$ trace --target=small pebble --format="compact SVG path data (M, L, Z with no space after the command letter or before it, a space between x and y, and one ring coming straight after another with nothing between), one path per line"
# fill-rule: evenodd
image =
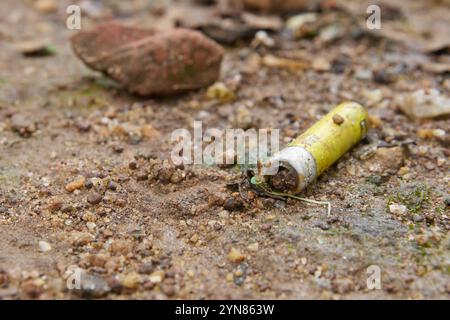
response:
M239 200L236 199L232 197L229 197L231 198L226 199L223 208L229 211L235 211L239 210L243 208L243 203Z
M164 280L165 276L165 272L161 270L159 270L154 272L149 276L149 280L153 283L160 283Z
M134 161L129 162L128 166L129 166L130 169L133 170L137 169L137 162L133 160Z
M85 178L83 177L81 177L69 183L65 186L65 190L69 192L72 192L79 189L83 188L83 187L85 184Z
M245 256L237 249L232 247L227 256L227 257L230 262L237 263L241 262L245 260Z
M126 288L132 289L136 289L139 285L141 281L141 277L138 273L134 272L131 272L125 276L122 282L123 286Z
M408 209L407 208L407 207L403 205L393 203L395 204L389 204L389 209L390 213L392 213L396 215L402 215L406 213Z
M117 184L115 182L111 181L109 181L107 188L110 190L115 191L117 190Z
M52 249L51 245L48 242L44 241L39 241L39 250L42 252L47 252L51 250Z
M100 203L101 202L103 197L99 194L95 192L93 192L89 194L87 198L87 202L92 205L96 205Z
M94 184L92 180L90 179L86 180L86 181L84 185L85 188L90 189L94 186Z

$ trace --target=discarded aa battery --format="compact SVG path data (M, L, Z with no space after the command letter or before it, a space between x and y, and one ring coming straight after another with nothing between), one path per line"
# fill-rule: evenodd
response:
M367 132L367 111L360 104L353 102L344 102L337 106L305 132L296 138L285 148L266 161L263 165L262 175L264 175L264 180L270 185L273 190L294 194L298 194L302 191L328 168L363 138L364 138ZM267 172L272 172L275 174L267 174Z

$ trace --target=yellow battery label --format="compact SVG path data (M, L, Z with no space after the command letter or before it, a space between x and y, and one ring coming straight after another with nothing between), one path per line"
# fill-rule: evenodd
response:
M343 102L337 106L305 132L292 141L288 146L297 146L305 148L313 157L316 163L317 177L321 174L365 136L367 132L367 111L360 104L353 102Z

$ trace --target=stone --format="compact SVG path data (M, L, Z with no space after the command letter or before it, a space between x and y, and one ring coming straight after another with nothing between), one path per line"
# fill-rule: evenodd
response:
M69 192L72 192L78 189L82 189L85 184L85 178L83 177L81 177L69 183L65 186L65 190Z
M404 154L403 147L397 146L398 147L386 148L379 148L375 151L374 155L365 162L364 166L372 172L377 173L395 173L402 167L404 160Z
M39 11L46 14L56 12L58 9L57 1L53 0L39 0L35 2L34 7Z
M136 289L139 285L141 281L142 280L140 275L139 274L135 272L131 272L125 276L122 282L122 285L126 288L132 289Z
M227 257L230 262L237 263L241 262L245 260L245 256L237 249L232 247L227 256Z
M450 114L450 99L444 95L437 89L433 89L425 90L421 89L414 92L398 96L395 101L396 104L400 110L413 119L432 118Z
M105 23L89 31L82 31L75 35L71 40L72 47L77 56L89 67L95 70L100 71L119 83L130 92L138 95L145 96L156 94L163 95L205 87L213 83L218 79L223 55L222 47L199 32L182 28L161 32L125 26L119 23Z
M74 287L74 293L84 298L99 298L104 296L111 291L111 289L106 281L102 277L95 275L89 274L82 272L80 278L79 288Z
M39 244L39 250L42 252L46 252L51 251L52 247L51 246L48 242L44 241L39 241L38 246Z
M162 270L158 270L154 272L149 276L149 280L153 283L158 284L156 283L160 283L164 280L165 276L165 272Z
M100 203L102 201L103 197L99 193L95 192L91 192L88 196L87 198L87 202L92 205L96 205Z
M17 132L20 136L25 137L29 137L33 133L37 130L36 129L34 122L26 116L21 114L15 113L11 118L11 126L13 130Z
M397 204L394 203L389 205L389 209L390 213L397 215L404 215L408 210L406 206L405 205Z

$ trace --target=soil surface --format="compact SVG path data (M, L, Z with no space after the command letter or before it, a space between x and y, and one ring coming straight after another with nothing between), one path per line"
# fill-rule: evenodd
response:
M74 1L31 1L1 0L0 5L0 133L0 299L138 298L142 299L450 299L449 149L450 120L445 117L417 120L402 113L395 103L397 96L423 89L436 89L447 98L450 90L450 78L442 66L449 61L448 47L429 52L362 29L347 10L327 9L316 13L327 23L347 30L336 39L303 37L295 40L278 30L269 34L275 45L263 45L244 37L226 46L220 79L234 93L232 99L208 99L207 88L168 97L135 98L102 75L85 67L71 50L69 38L78 31L66 29L66 6ZM178 128L192 129L193 120L201 120L205 128L280 128L281 146L302 132L344 99L358 101L369 110L371 126L368 137L324 173L302 196L332 203L330 216L322 205L260 197L246 186L240 192L237 186L244 178L240 166L173 166L169 160L172 148L171 133ZM181 9L189 19L202 5L177 2L150 6L144 1L105 1L101 9L90 7L90 16L82 15L82 29L91 27L111 16L140 27L170 28ZM368 290L367 281L371 264L381 268L381 290ZM47 47L38 54L24 55L23 41L43 42ZM403 6L422 4L434 10L448 10L444 1L407 2ZM67 284L74 280L72 270L81 270L80 286L72 290ZM398 18L392 7L390 21ZM360 19L365 25L365 10Z

